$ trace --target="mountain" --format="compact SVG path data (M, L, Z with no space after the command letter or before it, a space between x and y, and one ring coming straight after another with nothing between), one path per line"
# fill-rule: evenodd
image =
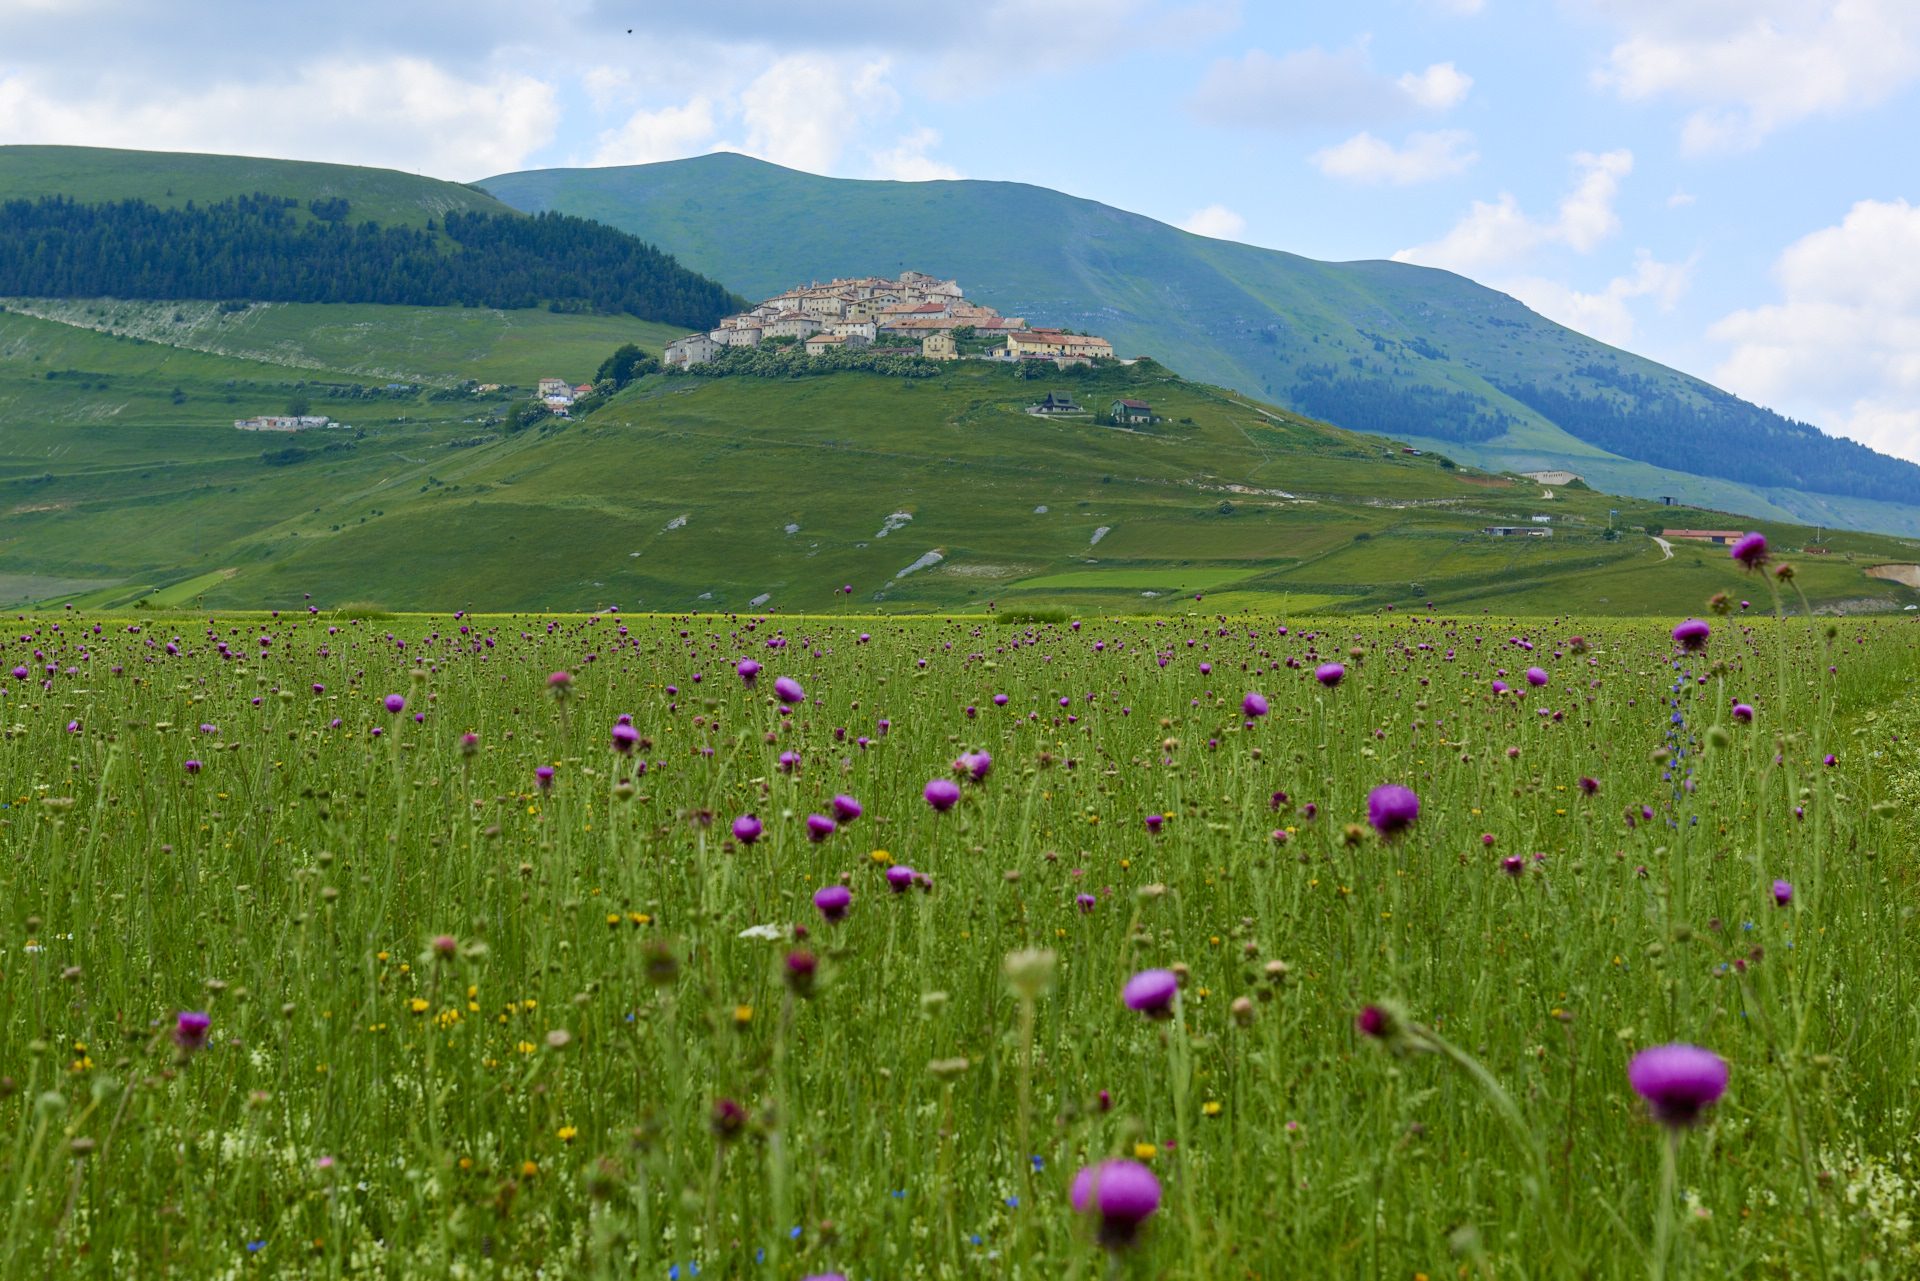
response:
M387 169L267 158L44 145L0 145L0 202L60 196L86 205L138 199L164 209L182 208L190 201L204 205L259 192L296 198L303 207L314 201L347 201L354 221L373 220L384 226L420 227L451 212L508 214L512 208L470 186Z
M509 411L537 372L585 381L618 341L660 341L630 318L353 304L268 304L241 313L73 303L66 312L0 314L0 604L126 609L135 602L225 610L330 608L357 601L422 610L622 610L947 611L980 609L1362 611L1436 601L1451 611L1638 614L1693 607L1717 590L1751 591L1721 548L1674 542L1671 557L1642 530L1724 523L1709 514L1614 498L1579 485L1544 488L1308 420L1148 363L1098 370L897 360L894 377L796 360L766 374L647 375L578 420L547 419L514 431ZM1796 581L1821 608L1886 611L1920 603L1920 592L1867 571L1912 557L1895 539L1759 523L1780 549L1809 548ZM1133 430L1098 426L1090 413L1049 419L1025 411L1051 391L1093 410L1122 395L1151 403L1156 422ZM235 431L234 419L284 411L294 400L351 427L288 435ZM367 372L382 367L426 370L438 384L399 383ZM1552 530L1546 538L1488 536L1487 525ZM511 381L522 390L477 391L472 382Z
M626 167L541 170L499 175L475 184L522 211L564 211L631 231L740 293L758 298L814 279L897 272L902 265L958 278L969 297L1031 321L1101 333L1123 354L1149 353L1194 379L1234 388L1342 426L1449 448L1490 468L1566 469L1624 493L1682 499L1765 516L1920 534L1920 469L1739 400L1710 384L1557 325L1512 298L1449 272L1386 261L1329 263L1189 233L1103 204L1024 184L976 181L886 182L823 178L724 152L689 160Z
M342 167L266 162L256 169L222 158L200 174L189 156L167 166L110 153L82 189L106 197L91 202L62 192L0 199L0 294L23 297L362 303L612 312L679 326L705 329L743 301L627 232L556 212L527 216L463 188L370 171L364 179L332 172ZM19 156L0 148L0 193L65 182L100 153L49 157L32 147ZM247 178L278 185L272 189L221 195L216 185ZM165 173L162 204L128 190L153 186L155 172ZM385 226L370 215L372 205L400 213L403 221Z

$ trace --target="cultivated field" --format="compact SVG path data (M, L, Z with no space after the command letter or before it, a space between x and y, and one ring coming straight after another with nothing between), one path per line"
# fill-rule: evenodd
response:
M1912 842L1913 624L1706 615L1712 635L1688 652L1668 619L1584 621L1425 613L1310 621L1207 612L1067 622L698 616L36 615L11 622L0 848L4 1276L920 1277L1913 1276ZM1669 1129L1628 1084L1631 1056L1670 1041L1706 1046L1731 1067L1724 1098ZM1075 1174L1111 1158L1090 1198L1107 1216L1074 1212ZM1686 1102L1640 1081L1670 1121Z

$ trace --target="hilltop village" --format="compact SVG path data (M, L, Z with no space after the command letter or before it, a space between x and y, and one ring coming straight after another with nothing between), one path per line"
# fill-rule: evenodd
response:
M809 356L854 349L918 355L933 359L1045 360L1062 365L1115 356L1108 340L1067 330L1029 327L1024 317L1005 317L992 307L967 302L958 283L909 270L896 279L869 277L817 281L765 300L748 311L723 318L711 331L679 339L666 347L662 363L673 369L706 362L728 348L802 345Z

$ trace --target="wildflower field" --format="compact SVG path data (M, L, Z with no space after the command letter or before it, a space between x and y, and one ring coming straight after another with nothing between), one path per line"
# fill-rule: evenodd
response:
M1919 1273L1911 1007L1914 625L1742 612L1624 622L1387 612L1367 619L1214 614L1199 600L1186 616L1023 623L999 617L429 616L31 614L10 620L0 836L4 1276L506 1277L1894 1277Z

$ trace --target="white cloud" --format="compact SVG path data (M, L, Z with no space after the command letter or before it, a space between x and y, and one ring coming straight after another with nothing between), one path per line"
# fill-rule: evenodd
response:
M1443 112L1464 101L1474 82L1472 77L1458 71L1452 62L1432 64L1422 73L1403 73L1395 83L1415 106L1426 111Z
M1737 393L1840 432L1883 451L1920 462L1920 210L1903 201L1857 202L1840 224L1815 231L1788 247L1775 265L1781 302L1731 313L1708 329L1709 337L1733 345L1728 357L1715 371L1716 381Z
M1696 196L1683 190L1677 189L1666 201L1669 208L1675 208L1691 206L1696 203Z
M1663 310L1671 310L1690 286L1694 260L1678 264L1660 263L1645 249L1637 251L1633 274L1614 277L1603 290L1593 294L1575 290L1565 283L1534 276L1525 276L1494 282L1492 286L1515 297L1539 313L1580 332L1619 347L1634 339L1636 322L1626 300L1651 295L1657 297Z
M899 96L884 80L888 67L886 60L859 61L814 54L797 54L781 58L765 70L740 94L741 116L747 130L744 151L776 163L813 172L827 172L835 166L845 146L857 135L865 118L897 111Z
M699 96L683 106L665 108L655 111L637 110L620 128L602 133L591 163L595 165L619 165L642 164L681 158L701 151L701 145L713 137L716 127L713 102L705 96Z
M972 100L1038 72L1051 76L1099 65L1136 51L1190 46L1222 35L1238 23L1242 0L973 0L963 7L892 0L819 0L803 5L787 0L734 0L726 4L645 4L603 9L623 28L633 26L641 36L679 44L816 52L835 57L883 57L917 66L917 89L943 99Z
M1596 80L1630 102L1670 96L1699 105L1682 128L1682 147L1689 155L1754 147L1770 132L1815 114L1834 114L1880 102L1920 74L1920 7L1911 0L1597 0L1598 9L1622 28L1625 36L1611 51Z
M1401 149L1364 131L1343 142L1314 153L1308 160L1325 174L1361 182L1405 185L1460 174L1478 160L1478 153L1470 150L1473 134L1460 130L1411 133Z
M1182 229L1194 234L1211 238L1227 240L1237 239L1245 228L1245 218L1222 205L1214 204L1195 211L1177 225Z
M963 176L951 165L930 158L926 152L940 143L942 137L937 130L923 126L899 138L893 148L872 153L873 177L905 181L952 180Z
M1571 157L1579 175L1574 190L1561 199L1556 219L1545 223L1528 218L1510 193L1502 193L1494 204L1475 200L1468 212L1442 239L1394 253L1393 260L1449 269L1466 274L1508 266L1519 261L1544 244L1562 244L1585 254L1619 230L1620 223L1613 207L1620 180L1632 171L1632 152L1623 149L1599 154L1581 152Z
M552 138L560 113L552 86L517 72L465 79L423 58L397 57L376 61L321 60L263 80L212 79L191 91L169 91L131 81L109 88L29 71L0 79L0 136L8 141L270 155L421 170L462 177L511 169Z
M1462 101L1474 81L1449 63L1433 64L1420 73L1407 73L1395 80L1373 69L1365 40L1332 54L1316 45L1277 57L1252 48L1241 59L1219 58L1209 67L1187 105L1200 118L1220 124L1281 130L1317 127L1347 127L1398 120L1421 111L1442 112Z

